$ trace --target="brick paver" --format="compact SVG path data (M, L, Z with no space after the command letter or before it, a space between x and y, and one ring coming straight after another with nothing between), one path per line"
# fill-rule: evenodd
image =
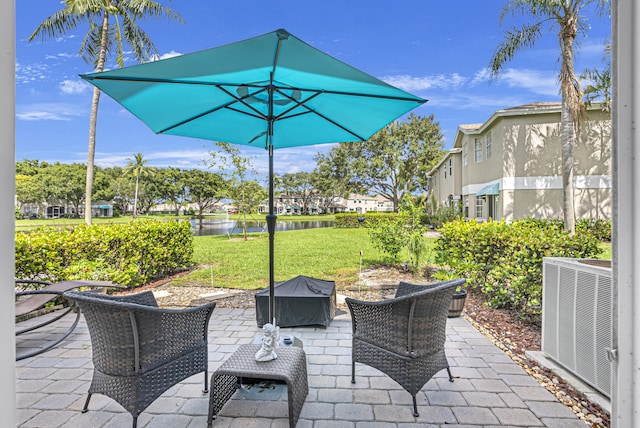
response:
M444 371L428 382L417 395L419 417L413 417L410 395L389 377L373 368L356 363L356 384L351 384L351 322L348 314L341 313L326 328L316 327L281 328L281 334L291 334L300 339L307 354L309 393L298 422L298 428L378 428L511 426L580 428L588 426L475 329L463 318L448 319L447 350L455 381L450 383ZM44 354L16 363L16 398L18 426L43 428L89 426L99 428L129 426L132 418L122 407L109 398L96 394L92 399L89 412L81 414L92 371L89 336L83 319L70 338L58 347ZM147 408L139 418L139 427L193 428L206 426L209 397L201 392L203 374L197 374L173 387ZM287 427L286 386L279 386L283 391L257 392L258 388L239 392L225 405L212 427ZM254 309L225 309L215 309L210 324L209 375L242 344L249 343L262 331L256 326Z

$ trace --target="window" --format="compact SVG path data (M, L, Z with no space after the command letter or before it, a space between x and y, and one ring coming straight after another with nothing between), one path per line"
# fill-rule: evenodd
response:
M452 176L452 159L449 159L449 175Z
M467 147L468 145L466 141L463 144L462 156L463 160L463 166L467 166L468 164L468 149Z
M475 217L478 218L483 218L483 210L484 204L483 197L478 195L475 199L476 204Z
M491 133L489 132L486 136L486 159L487 159L491 158L492 154L492 146Z
M448 178L447 177L447 171L446 164L443 170L444 175L444 179Z
M467 196L464 197L463 216L468 219L469 217L469 197Z
M482 142L482 138L475 138L474 141L474 158L476 163L481 162L482 162L483 158Z

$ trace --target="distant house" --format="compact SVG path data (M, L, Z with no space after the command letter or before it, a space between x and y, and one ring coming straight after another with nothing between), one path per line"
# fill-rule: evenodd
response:
M93 201L91 207L92 213L92 217L106 217L108 218L113 217L113 207L111 201L102 200L97 201Z
M430 197L442 205L459 204L465 217L482 221L490 218L510 221L526 217L545 218L563 218L562 155L560 124L561 103L535 103L496 111L485 123L459 126L453 147L428 174L429 179ZM610 219L612 197L611 166L611 127L610 114L602 111L598 104L588 108L588 119L581 128L579 141L574 148L574 192L576 217Z
M74 206L63 201L53 200L41 203L25 203L20 206L20 210L24 218L37 218L41 217L46 218L84 217L84 205L80 206L77 214ZM113 217L113 208L111 201L100 200L92 202L92 217Z
M372 212L388 212L393 211L393 203L382 196L378 195L374 196L350 194L348 198L336 197L327 199L319 196L314 196L304 197L299 195L280 193L274 199L274 214L281 215L320 214L331 214L347 212L361 213ZM259 208L259 213L266 213L268 210L267 201L264 201Z
M380 195L371 196L355 194L350 194L348 199L346 201L346 212L352 212L364 214L368 212L393 212L393 202Z
M313 214L321 214L325 213L326 206L323 198L312 194L306 195L280 193L274 197L274 213L277 215L290 215ZM258 209L258 213L268 213L268 201L264 200Z

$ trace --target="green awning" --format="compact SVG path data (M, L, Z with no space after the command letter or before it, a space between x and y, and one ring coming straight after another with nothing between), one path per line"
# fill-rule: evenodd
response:
M499 183L493 183L495 184L488 185L484 187L478 192L474 195L476 196L489 195L499 195Z

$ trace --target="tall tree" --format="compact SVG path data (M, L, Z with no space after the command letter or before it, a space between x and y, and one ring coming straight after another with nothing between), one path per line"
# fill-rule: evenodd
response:
M323 213L329 213L334 211L336 201L340 198L347 198L349 193L352 188L351 181L353 175L349 166L349 160L344 151L331 151L327 153L318 152L314 159L317 165L311 174L311 180L313 187L318 193L321 199L321 203ZM359 189L356 193L363 193Z
M185 171L183 180L185 185L187 198L188 202L195 203L198 207L198 215L200 227L202 227L202 223L204 210L212 207L223 198L226 191L226 184L224 180L220 175L206 171L193 169Z
M56 163L45 168L36 176L42 180L42 187L45 189L46 199L49 204L63 203L74 207L73 217L79 217L80 207L85 198L84 185L84 177L86 173L86 166L78 163L68 164Z
M247 240L246 216L256 205L256 192L260 187L255 180L251 180L250 175L255 175L255 171L253 168L250 157L245 157L238 148L229 143L223 142L216 142L216 146L221 150L215 151L209 151L213 161L211 166L216 165L228 178L229 185L228 190L228 195L243 215L243 239Z
M141 177L153 174L155 168L146 167L147 160L143 159L143 155L140 153L134 154L134 158L127 158L128 162L124 170L123 169L123 174L127 174L132 173L135 179L135 189L133 211L133 218L137 217L138 194L139 192L139 181Z
M29 37L29 41L39 38L43 40L54 39L73 31L81 26L88 25L88 29L83 38L79 53L86 62L93 65L96 72L103 71L108 56L114 54L118 67L124 67L124 44L129 45L128 55L132 54L137 62L146 62L159 52L145 31L138 25L138 21L151 17L168 17L182 22L180 15L159 3L148 0L63 0L64 7L43 21ZM91 107L86 178L85 217L86 224L91 224L91 206L93 181L97 116L100 93L99 89L94 88Z
M153 207L164 202L163 196L162 184L158 172L163 170L159 168L152 176L148 176L141 184L141 190L138 199L139 212L147 214L150 212Z
M504 7L500 17L501 24L508 15L527 15L534 19L534 23L526 23L519 27L513 27L506 32L504 40L499 44L490 61L489 67L492 78L497 77L507 62L511 61L519 51L533 46L550 28L556 30L560 44L560 69L559 78L562 103L561 114L561 132L563 163L564 226L571 234L575 233L575 222L573 170L574 161L573 148L576 143L580 123L587 116L581 99L583 95L580 82L574 70L575 43L578 36L585 35L588 28L583 13L589 6L595 6L601 14L608 9L608 0L510 0Z
M175 215L178 216L180 208L183 204L186 197L186 193L184 181L184 171L174 167L170 167L160 170L160 174L157 178L161 192L161 198L168 204L175 208Z
M283 174L277 178L278 188L288 194L288 196L293 197L301 204L301 208L300 212L303 214L310 214L312 201L319 196L314 188L311 179L312 174L305 172Z
M442 136L438 122L434 121L434 116L422 117L411 114L406 121L391 123L363 143L341 143L331 151L344 151L349 161L350 167L353 173L352 186L369 190L381 195L393 202L395 212L397 211L403 195L412 193L421 187L421 183L436 160L440 158L443 145ZM340 160L342 155L338 153L333 153L332 158Z
M16 174L15 192L17 201L21 210L24 204L32 204L37 206L38 213L40 211L40 207L44 201L45 197L45 191L40 180L37 175L32 175Z

